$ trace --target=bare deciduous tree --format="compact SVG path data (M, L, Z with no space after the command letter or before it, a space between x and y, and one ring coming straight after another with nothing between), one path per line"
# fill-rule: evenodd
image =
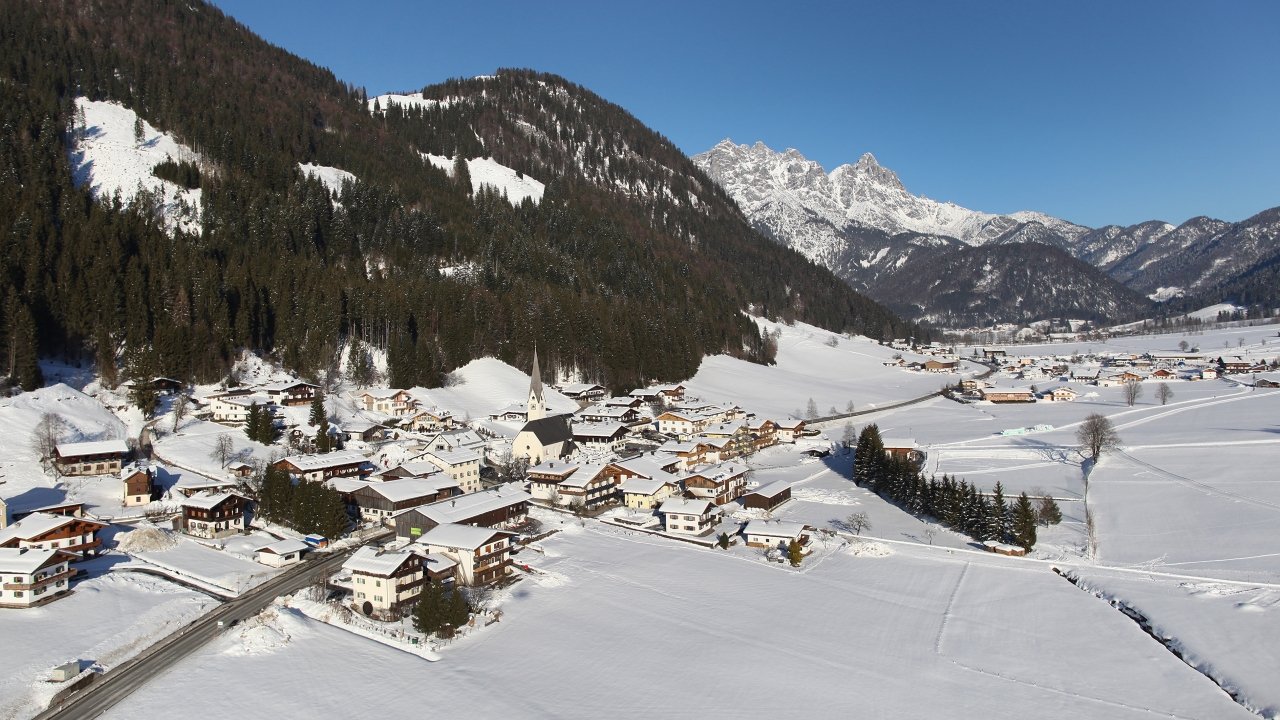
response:
M846 524L850 530L854 531L856 535L860 535L861 531L871 530L871 523L869 517L865 511L861 511L849 515L846 519Z
M225 468L234 450L233 442L231 437L227 432L219 435L210 454L212 459L219 461L221 467Z
M53 461L57 445L61 440L68 427L64 419L59 414L46 412L41 417L32 434L32 448L42 461L56 467Z
M176 433L187 414L190 406L190 397L183 393L179 393L175 399L172 410L173 417L172 432Z
M923 532L924 536L931 546L935 537L937 533L937 529L932 526L928 526Z
M1159 400L1161 405L1166 405L1168 401L1172 398L1174 394L1172 388L1167 383L1163 383L1158 388L1156 392L1157 399Z
M1119 437L1110 420L1102 415L1095 413L1085 418L1077 432L1077 440L1080 444L1082 454L1088 459L1096 462L1104 452L1115 449L1119 444Z
M1141 381L1137 380L1126 380L1123 385L1123 395L1127 405L1131 407L1135 405L1136 401L1142 396L1143 392Z

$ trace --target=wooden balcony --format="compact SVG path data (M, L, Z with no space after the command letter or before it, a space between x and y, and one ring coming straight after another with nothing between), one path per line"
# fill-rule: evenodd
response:
M7 591L27 591L42 587L51 585L60 579L69 579L75 576L79 571L73 568L69 568L62 572L44 576L30 583L4 583L1 587Z

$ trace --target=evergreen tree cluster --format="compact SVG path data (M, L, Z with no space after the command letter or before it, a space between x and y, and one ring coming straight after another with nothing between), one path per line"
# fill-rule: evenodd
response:
M979 493L977 488L963 479L944 474L941 479L934 476L926 477L913 462L903 458L886 456L877 424L872 423L864 427L859 435L855 451L853 478L855 483L872 491L915 515L933 517L948 528L967 534L980 541L993 540L1018 545L1030 552L1036 541L1037 513L1026 493L1022 492L1013 505L1006 500L1002 484L997 482L991 496Z
M690 377L706 354L725 353L757 362L771 362L774 348L742 311L867 334L887 325L924 338L824 270L756 233L726 195L672 145L626 112L562 78L525 71L501 71L494 81L457 81L434 87L428 95L465 94L466 101L433 108L370 112L366 95L322 69L265 42L209 4L138 0L61 3L14 0L0 18L0 298L5 298L0 343L8 352L7 374L25 387L39 386L39 354L96 362L104 377L112 377L122 357L129 376L159 375L210 383L225 374L240 348L266 353L302 377L315 379L334 366L344 344L387 351L390 377L397 386L441 386L448 372L482 355L525 367L535 338L545 350L548 372L570 367L615 390ZM201 163L171 162L155 169L161 177L202 191L202 229L197 235L158 228L155 199L95 201L73 182L69 153L79 126L75 98L118 101L195 150ZM421 151L469 158L497 152L496 160L547 183L542 203L513 206L492 187L478 191L422 159ZM359 178L336 194L297 168L307 162L342 168ZM471 268L446 276L441 266Z
M260 476L260 488L256 512L266 520L288 526L301 533L316 533L329 538L337 538L344 534L351 521L345 504L340 494L322 483L310 482L293 483L287 472L269 465Z
M471 609L462 590L456 586L446 591L439 583L427 581L424 585L413 611L413 627L419 632L427 635L440 634L448 629L455 629L463 625L469 620Z
M249 439L267 445L274 443L280 433L275 425L274 418L270 410L265 407L261 407L255 402L250 406L245 427L245 432Z

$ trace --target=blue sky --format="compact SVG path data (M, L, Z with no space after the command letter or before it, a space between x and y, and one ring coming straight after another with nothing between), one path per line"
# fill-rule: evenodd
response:
M376 3L215 0L220 7L270 41L332 70L342 79L376 92L412 89L446 78L490 73L498 67L527 67L560 74L623 106L692 155L728 136L738 143L764 142L777 150L793 147L830 169L870 151L913 192L994 213L1033 208L1090 226L1160 219L1176 223L1200 214L1235 221L1280 204L1280 6L1277 2L757 2L554 2L433 3L409 0Z

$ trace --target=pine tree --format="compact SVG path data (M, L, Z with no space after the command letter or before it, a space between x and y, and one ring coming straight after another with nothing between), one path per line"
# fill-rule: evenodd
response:
M1062 513L1056 501L1051 497L1046 495L1039 500L1037 511L1037 520L1040 525L1056 525L1062 521Z
M427 581L424 585L413 611L413 623L416 630L425 635L435 634L443 624L442 612L443 596L442 590L436 582Z
M788 556L790 564L794 567L800 566L803 559L803 545L797 540L791 540L788 545Z
M1006 542L1009 534L1009 508L1003 492L1002 482L997 481L993 491L990 507L990 538L1000 542Z
M465 596L459 588L455 587L449 595L447 605L446 615L448 624L456 628L460 627L466 624L470 618L470 609Z
M1011 532L1014 543L1022 547L1025 551L1030 552L1037 541L1037 516L1034 508L1026 492L1021 492L1014 506Z
M317 388L310 406L309 424L316 426L320 425L322 421L326 419L327 415L325 410L323 390Z

